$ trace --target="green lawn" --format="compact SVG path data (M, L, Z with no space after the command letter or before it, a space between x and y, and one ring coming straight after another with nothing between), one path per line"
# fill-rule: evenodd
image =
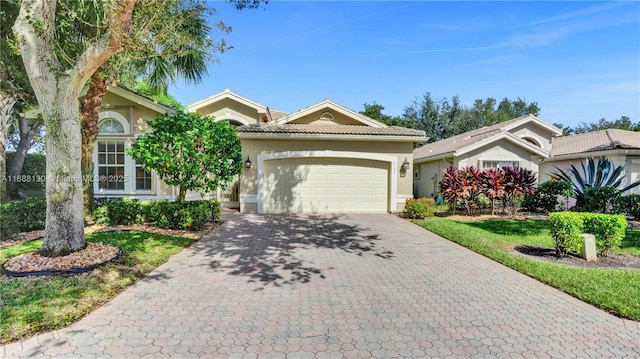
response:
M501 219L480 221L459 221L443 218L434 218L415 222L419 225L439 235L530 276L616 315L633 320L640 320L640 270L575 267L566 265L544 262L530 259L508 252L513 245L518 244L553 248L553 240L550 235L550 226L548 220L505 220ZM636 255L640 255L640 229L627 230L627 235L619 252Z
M64 327L77 320L112 298L117 294L169 259L171 255L179 252L191 243L191 239L136 232L107 232L101 233L87 234L88 242L100 242L119 247L123 250L123 255L119 263L113 263L95 270L91 273L68 277L30 278L10 278L0 275L0 343L10 342L40 332ZM0 263L15 255L36 250L42 243L42 239L13 246L0 248Z

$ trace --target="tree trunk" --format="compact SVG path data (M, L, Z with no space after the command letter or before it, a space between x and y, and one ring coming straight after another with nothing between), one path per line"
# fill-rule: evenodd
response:
M62 256L83 249L86 245L84 234L82 175L80 166L81 148L81 130L77 94L66 76L58 79L53 86L57 87L57 91L52 91L39 97L39 101L45 121L46 131L46 144L47 152L46 159L47 173L46 190L47 206L45 240L39 252L46 256Z
M186 193L186 189L182 186L180 186L179 189L179 194L177 200L176 198L176 202L180 202L181 203L185 201Z
M95 219L94 214L95 207L94 198L94 181L92 180L94 171L93 154L94 147L98 132L98 122L99 112L102 106L102 100L107 91L108 83L100 69L92 76L87 94L80 105L80 110L82 130L82 151L81 166L83 179L84 205L84 215L86 223L93 223Z
M43 123L37 120L30 124L26 118L20 117L18 120L20 137L16 149L16 153L8 172L10 178L15 178L21 175L27 153L32 146L33 138L42 129ZM14 199L19 198L18 189L18 182L12 181L7 183L7 188L8 196Z
M39 104L46 128L46 164L47 170L46 193L47 205L44 243L39 251L46 256L60 256L83 249L86 245L84 234L82 179L81 163L82 151L81 126L78 97L82 88L93 74L114 54L122 50L122 44L130 33L131 19L136 0L122 0L105 7L109 13L107 32L100 37L87 42L82 53L74 58L73 65L67 68L60 62L55 46L56 12L56 1L22 0L20 12L13 26L28 76Z
M11 92L0 90L0 202L5 202L7 198L6 153L5 154L6 145L9 135L9 128L11 123L14 106L16 105L17 99ZM3 74L5 69L0 69L0 83L3 85L10 85Z

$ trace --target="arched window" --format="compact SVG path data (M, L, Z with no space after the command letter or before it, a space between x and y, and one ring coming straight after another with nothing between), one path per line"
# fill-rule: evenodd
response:
M537 147L541 147L540 143L536 140L530 137L523 137L524 140L533 145Z
M125 132L124 126L119 121L112 118L109 118L102 121L99 126L98 131L101 134L124 134Z
M321 114L320 119L321 120L330 121L334 121L334 115L329 112L325 112Z

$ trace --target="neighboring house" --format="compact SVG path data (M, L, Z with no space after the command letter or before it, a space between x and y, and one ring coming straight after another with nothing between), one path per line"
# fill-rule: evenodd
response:
M562 131L532 115L528 115L497 124L474 130L420 147L414 151L414 167L413 171L414 185L414 196L419 197L434 197L438 192L438 184L442 177L443 171L450 165L458 167L474 166L481 169L515 166L527 168L537 173L540 169L540 164L551 157L552 139L562 133Z
M237 203L242 213L291 213L393 212L402 210L406 199L413 197L412 188L411 165L413 161L413 145L426 140L424 132L410 129L388 126L335 103L328 99L290 114L272 110L261 104L227 90L188 106L188 110L239 126L237 130L242 144L242 153L245 165L238 181L230 186L231 192L218 193L220 199L230 207Z
M640 132L635 132L611 129L561 137L562 131L530 114L498 124L474 130L420 147L414 151L414 196L419 197L432 197L438 193L438 184L445 169L451 165L458 167L473 166L482 169L510 166L524 167L537 173L539 182L547 181L556 167L566 170L573 164L580 169L580 162L589 157L607 156L616 165L625 166L625 179L622 186L640 180ZM628 193L640 193L640 187L636 187Z
M551 160L543 162L540 166L540 181L550 180L550 173L556 170L555 166L566 171L572 163L581 172L580 162L584 162L587 157L599 158L605 156L611 160L615 166L622 165L625 169L625 177L621 185L623 187L640 179L640 132L636 132L613 129L603 130L563 137L554 138L552 142ZM640 187L636 187L625 193L640 193Z
M244 165L242 172L225 191L209 194L206 198L216 198L228 207L235 207L246 213L393 212L402 210L406 199L413 197L411 170L414 144L426 141L424 131L388 126L327 100L290 114L272 110L261 104L226 90L188 106L188 111L212 117L214 121L226 121L237 127L242 146ZM172 109L158 104L149 99L117 86L110 86L100 113L99 132L94 155L96 181L95 186L95 197L124 197L142 199L175 199L178 190L162 182L155 173L146 171L126 154L125 150L146 127L146 122ZM199 193L188 192L187 199L201 198Z

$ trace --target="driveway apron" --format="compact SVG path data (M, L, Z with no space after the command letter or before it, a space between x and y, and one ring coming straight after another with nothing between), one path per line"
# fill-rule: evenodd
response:
M0 357L155 358L169 357L310 358L478 357L541 358L640 357L640 329L637 322L622 320L435 235L409 222L390 215L248 215L228 214L224 225L180 253L110 302L70 327L0 347Z

